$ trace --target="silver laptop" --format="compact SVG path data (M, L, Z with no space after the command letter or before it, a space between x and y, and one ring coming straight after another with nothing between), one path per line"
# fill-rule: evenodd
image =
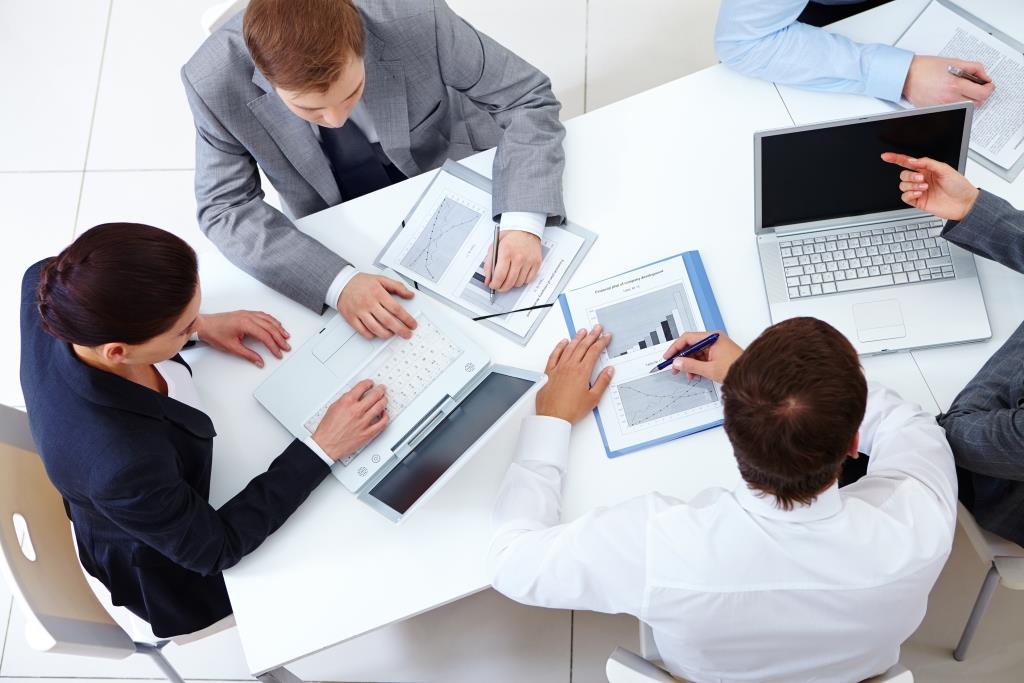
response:
M973 256L940 236L945 222L902 203L898 168L879 159L885 150L938 159L963 172L966 162L973 110L971 103L961 103L755 133L755 233L772 322L807 315L827 321L846 335L861 355L989 339L991 331Z
M330 405L359 381L368 378L387 387L389 424L381 434L356 453L334 464L331 472L347 490L396 523L429 498L487 442L489 436L535 394L546 378L542 373L492 364L485 351L451 322L452 314L430 296L421 295L403 305L419 322L411 339L365 340L338 314L317 334L295 351L255 390L255 398L295 437L304 438L313 433Z

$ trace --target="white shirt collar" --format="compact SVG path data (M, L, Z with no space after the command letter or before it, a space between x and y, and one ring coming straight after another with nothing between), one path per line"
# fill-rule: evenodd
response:
M838 483L834 483L817 497L810 505L795 504L791 510L785 510L779 507L774 496L762 493L752 489L741 479L732 493L744 509L753 514L767 518L793 522L801 522L821 520L832 516L840 511L842 504L838 489Z

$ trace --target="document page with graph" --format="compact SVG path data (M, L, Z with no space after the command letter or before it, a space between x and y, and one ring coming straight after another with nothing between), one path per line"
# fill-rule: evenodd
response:
M440 170L402 226L377 259L379 264L392 269L417 284L419 288L431 290L474 317L491 316L487 321L512 334L519 341L527 340L548 309L521 310L552 303L593 240L579 230L548 226L542 238L542 264L534 281L524 287L496 294L492 303L489 288L485 285L484 262L495 233L489 181L481 176L479 184L466 179L477 174L450 162Z
M612 336L609 345L599 361L595 374L608 365L614 366L616 375L595 411L607 454L613 457L718 425L722 419L720 387L704 378L688 379L685 374L673 375L671 369L651 373L672 341L684 332L724 329L698 252L688 252L564 293L560 301L570 334L599 323Z

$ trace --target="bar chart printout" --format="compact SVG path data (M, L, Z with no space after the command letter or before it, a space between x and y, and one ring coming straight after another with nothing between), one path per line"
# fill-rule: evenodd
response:
M561 300L570 333L599 324L611 337L595 373L608 366L614 367L615 373L595 412L608 455L614 457L719 424L722 418L722 404L718 386L705 378L692 378L666 370L651 373L667 351L668 344L686 332L696 332L723 327L699 254L687 252L566 292Z
M614 358L641 351L672 341L684 332L697 330L684 287L680 284L640 295L634 298L596 309L594 313L597 320L613 337L607 351L608 356Z

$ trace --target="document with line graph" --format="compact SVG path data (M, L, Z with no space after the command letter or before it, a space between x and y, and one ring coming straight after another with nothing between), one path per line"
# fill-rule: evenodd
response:
M650 374L672 341L686 331L725 330L699 252L690 251L563 293L559 299L570 334L599 323L612 338L595 371L595 375L608 365L615 366L614 379L596 409L595 414L608 456L615 457L722 424L722 406L719 386L704 378L688 379L685 374L673 375L670 369Z
M442 167L401 226L378 257L376 265L389 268L473 318L491 316L482 322L524 345L528 341L550 307L533 308L552 304L596 238L594 234L570 224L547 227L541 239L542 263L534 281L524 287L497 294L492 303L489 289L485 284L484 263L494 232L490 180L450 160Z

